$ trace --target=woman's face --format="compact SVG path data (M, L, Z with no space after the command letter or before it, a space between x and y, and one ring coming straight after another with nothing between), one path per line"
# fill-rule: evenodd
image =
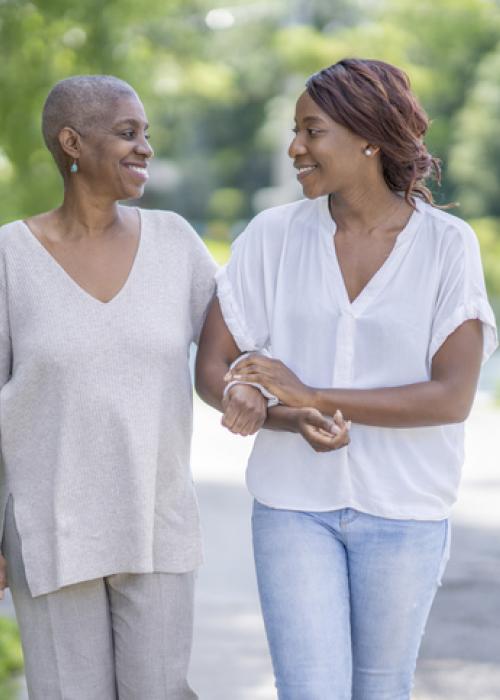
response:
M320 196L342 191L359 181L360 176L366 168L367 160L364 150L369 145L366 141L330 118L305 91L297 101L295 118L296 124L294 137L287 152L294 162L294 166L298 171L297 178L302 186L304 195L312 199Z
M114 200L123 200L142 196L148 177L147 167L148 161L154 154L148 140L148 125L143 106L139 99L132 95L117 98L103 113L94 127L82 138L78 177L85 178L90 189L97 192L100 196L108 196Z

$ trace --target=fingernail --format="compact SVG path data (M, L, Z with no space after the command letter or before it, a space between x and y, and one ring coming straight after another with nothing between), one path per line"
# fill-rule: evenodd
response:
M352 421L350 420L349 419L346 423L348 431L349 430L351 429Z
M340 409L337 409L335 413L335 416L341 419L343 419L342 413L341 413Z

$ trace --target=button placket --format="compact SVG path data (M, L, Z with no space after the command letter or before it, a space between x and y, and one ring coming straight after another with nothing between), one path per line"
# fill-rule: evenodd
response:
M344 309L341 314L337 329L337 337L334 369L332 383L332 387L349 387L352 383L353 373L355 333L356 319L350 309Z

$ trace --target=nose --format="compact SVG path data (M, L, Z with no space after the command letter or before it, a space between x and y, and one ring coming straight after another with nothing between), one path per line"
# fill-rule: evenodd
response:
M154 155L154 151L149 142L144 136L138 143L136 147L136 152L148 158L152 158Z
M307 150L301 138L300 133L296 133L292 139L288 149L288 154L291 159L295 159L298 155L304 155L307 151Z

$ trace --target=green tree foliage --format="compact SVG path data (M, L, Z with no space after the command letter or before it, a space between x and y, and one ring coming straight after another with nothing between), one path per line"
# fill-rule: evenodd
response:
M372 5L350 26L332 21L322 33L311 26L284 27L276 36L276 48L290 71L311 73L327 64L349 55L365 56L389 61L405 69L411 76L412 84L432 119L432 127L427 138L428 147L444 162L442 200L450 200L456 197L456 184L452 174L447 173L447 164L453 136L455 115L462 107L475 83L477 63L495 49L500 37L500 11L497 3L492 0L430 0L388 0Z
M27 215L54 205L59 201L60 180L42 143L40 132L40 115L44 100L51 86L58 80L73 74L90 73L110 73L129 81L146 97L153 93L158 76L152 69L170 61L176 65L184 63L191 65L196 49L199 26L188 17L199 8L196 3L177 0L145 0L141 4L131 0L68 0L44 0L40 2L29 2L25 0L1 0L0 5L0 92L2 96L0 115L0 189L2 221L17 215Z
M486 55L478 67L476 79L463 107L456 116L450 159L450 173L456 185L457 195L464 212L470 216L480 216L487 213L500 218L500 44L495 51ZM497 233L500 241L500 231L497 226Z
M253 196L256 191L274 184L278 153L284 153L293 116L293 104L308 75L344 56L378 57L404 67L433 122L427 140L430 150L444 161L444 184L437 201L462 201L461 215L500 216L498 139L495 130L498 107L498 44L500 37L500 9L496 0L371 0L270 0L254 2L234 0L225 10L206 0L77 0L0 0L0 222L54 206L60 200L60 179L43 146L39 128L41 108L48 90L57 80L75 73L112 73L131 82L145 101L151 125L158 166L144 199L144 205L177 209L202 228L210 219L231 229L236 217L246 219L254 213Z
M483 218L470 220L470 223L477 235L480 243L486 282L489 293L500 300L500 218L490 217Z
M11 619L0 617L0 700L6 700L12 697L13 687L11 682L14 676L22 671L23 667L23 659L20 639L16 623Z

